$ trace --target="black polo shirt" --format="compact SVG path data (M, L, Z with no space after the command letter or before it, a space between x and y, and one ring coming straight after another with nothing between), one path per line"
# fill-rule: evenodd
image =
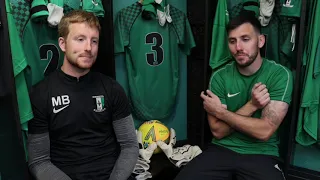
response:
M115 80L100 73L90 72L79 79L68 75L60 70L56 70L34 87L30 96L34 113L34 117L29 123L29 134L39 134L49 132L50 140L50 150L51 162L73 179L108 179L120 152L120 147L115 135L112 124L115 121L121 119L130 115L130 111L128 101L125 93L123 89Z

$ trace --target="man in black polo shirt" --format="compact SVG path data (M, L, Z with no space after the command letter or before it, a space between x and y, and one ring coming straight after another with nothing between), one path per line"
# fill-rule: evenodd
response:
M91 72L90 68L96 60L98 51L100 25L97 18L91 13L79 10L71 12L62 18L58 28L59 34L59 46L65 54L62 67L51 74L35 86L31 94L34 117L29 123L29 137L28 141L29 157L29 167L31 172L36 179L45 180L65 180L69 179L78 180L125 180L129 179L137 160L138 154L138 145L133 122L127 98L123 89L116 81L100 73Z

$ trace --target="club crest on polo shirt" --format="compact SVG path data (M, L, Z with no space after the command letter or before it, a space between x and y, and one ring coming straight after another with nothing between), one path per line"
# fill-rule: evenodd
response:
M104 97L103 95L100 95L96 96L92 96L92 97L94 100L95 107L94 111L97 112L101 112L105 111L105 102Z
M295 5L291 5L291 0L287 0L283 5L283 7L286 7L291 8Z

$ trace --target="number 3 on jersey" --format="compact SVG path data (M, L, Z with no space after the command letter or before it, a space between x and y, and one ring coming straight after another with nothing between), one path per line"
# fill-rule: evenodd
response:
M48 61L48 63L45 69L44 70L44 76L46 76L48 75L56 69L58 68L60 56L59 50L57 46L53 44L44 44L39 47L40 59L46 61Z
M146 35L145 43L152 46L151 47L151 48L153 52L147 53L146 56L147 63L152 66L156 66L160 65L163 61L164 57L164 51L162 47L163 42L163 38L162 38L161 34L154 32Z

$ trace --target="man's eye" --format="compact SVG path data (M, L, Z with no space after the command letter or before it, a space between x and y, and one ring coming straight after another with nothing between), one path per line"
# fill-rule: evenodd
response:
M250 40L249 38L245 38L245 39L242 40L246 42Z
M236 42L233 40L229 40L230 45L231 44L234 44Z
M79 38L78 41L82 42L84 39L83 38Z

